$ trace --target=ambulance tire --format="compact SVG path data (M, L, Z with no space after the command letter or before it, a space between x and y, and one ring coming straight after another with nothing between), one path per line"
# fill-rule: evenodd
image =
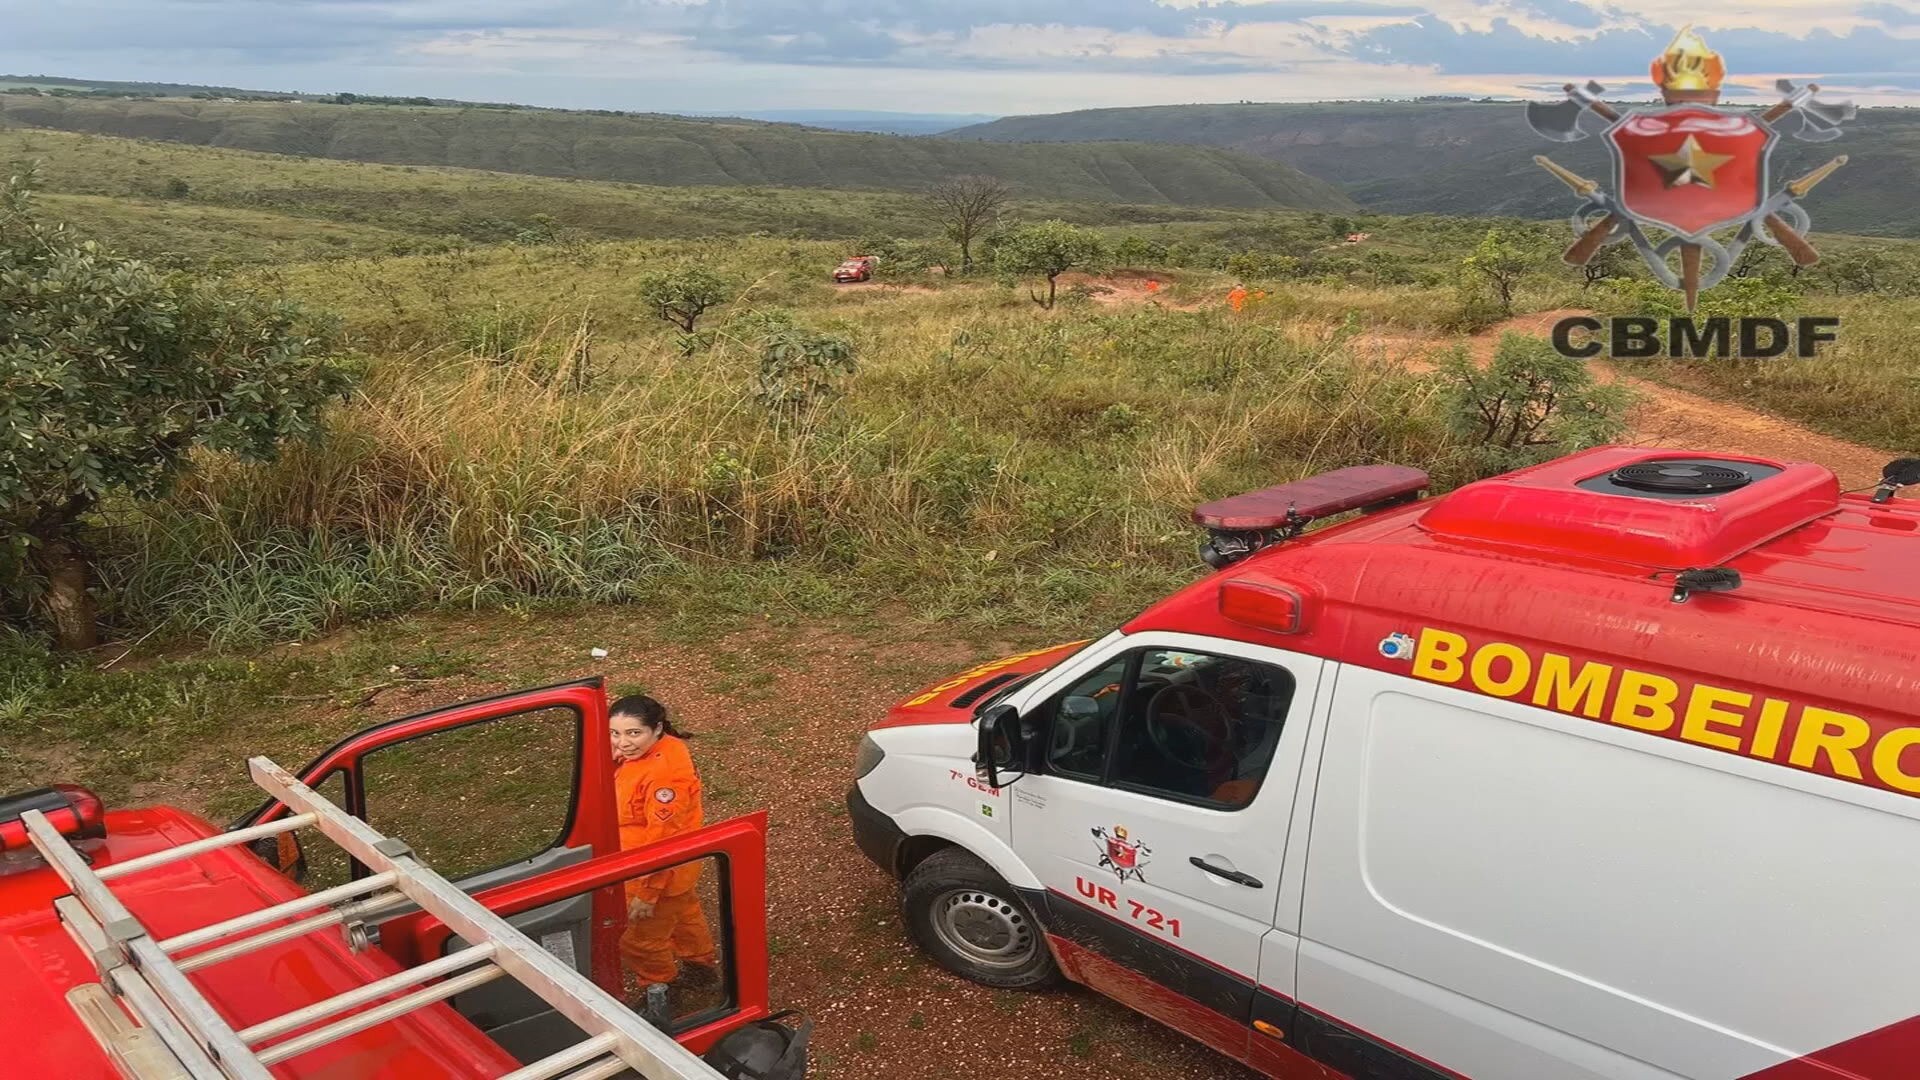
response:
M947 970L980 984L1003 989L1042 988L1058 984L1062 979L1045 942L1042 928L1020 896L984 862L964 849L949 846L924 859L906 876L901 895L903 917L915 942Z

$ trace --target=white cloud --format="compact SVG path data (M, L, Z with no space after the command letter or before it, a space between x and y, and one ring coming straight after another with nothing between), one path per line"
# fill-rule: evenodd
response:
M1909 0L1755 0L1705 6L1693 0L686 0L0 0L0 71L210 82L284 89L349 89L588 107L675 109L844 106L848 81L880 89L888 109L1033 112L1095 105L1208 100L1294 100L1445 93L1527 95L1570 78L1599 78L1613 86L1645 79L1645 65L1678 25L1695 20L1726 54L1735 84L1766 95L1776 74L1818 78L1862 102L1920 102L1920 10Z

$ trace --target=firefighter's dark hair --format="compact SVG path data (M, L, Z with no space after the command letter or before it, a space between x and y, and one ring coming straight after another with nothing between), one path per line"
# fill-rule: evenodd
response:
M609 717L624 716L637 720L647 727L659 730L662 735L669 735L688 740L692 735L675 728L664 705L647 694L626 695L614 702L609 710Z

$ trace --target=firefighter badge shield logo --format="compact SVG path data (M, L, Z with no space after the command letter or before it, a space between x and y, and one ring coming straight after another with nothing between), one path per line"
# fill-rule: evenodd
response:
M1783 99L1761 112L1719 106L1725 71L1723 59L1688 27L1652 64L1651 75L1661 93L1662 107L1622 109L1600 99L1604 86L1567 84L1564 102L1528 104L1528 122L1542 138L1569 143L1601 135L1611 162L1611 186L1581 176L1540 154L1533 159L1583 199L1570 221L1576 238L1563 257L1568 264L1585 265L1605 246L1631 242L1658 280L1685 293L1687 310L1695 310L1698 294L1724 280L1744 249L1755 241L1782 248L1798 267L1814 265L1820 256L1806 239L1811 220L1798 201L1847 161L1839 156L1777 190L1772 185L1769 160L1784 134L1808 143L1836 139L1856 111L1852 104L1817 101L1818 85L1776 81Z
M1709 108L1685 107L1665 110L1628 113L1607 132L1621 204L1637 220L1691 239L1746 220L1761 206L1774 133L1747 115L1729 116Z
M1110 830L1104 827L1095 827L1091 831L1099 850L1099 865L1104 869L1112 870L1121 882L1131 880L1144 882L1143 868L1147 862L1152 850L1139 841L1131 839L1125 827L1116 825Z

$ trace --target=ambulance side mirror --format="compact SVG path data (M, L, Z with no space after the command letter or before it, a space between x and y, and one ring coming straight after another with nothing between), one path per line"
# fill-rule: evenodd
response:
M983 783L996 788L1002 786L999 770L1012 767L1025 760L1024 737L1017 708L1003 704L987 710L980 718L978 732L978 745L975 757L976 775Z

